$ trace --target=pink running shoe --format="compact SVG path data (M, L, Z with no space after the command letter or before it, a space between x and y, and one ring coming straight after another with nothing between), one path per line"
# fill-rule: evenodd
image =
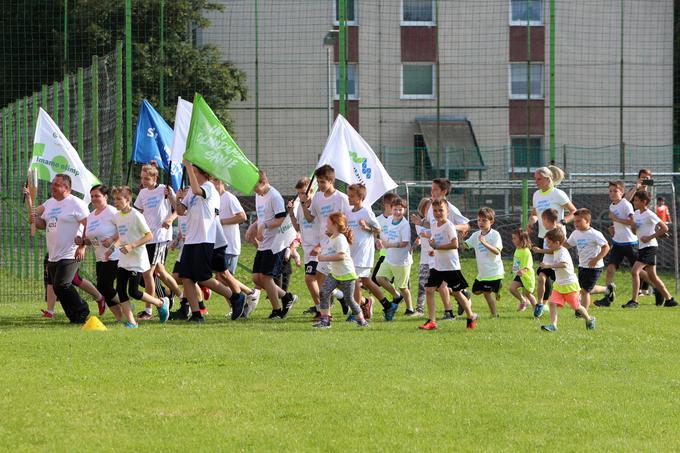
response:
M520 302L517 310L520 312L524 312L527 308L527 303L525 301L521 301L523 302Z
M98 310L99 316L102 316L104 314L106 310L106 305L105 300L103 297L97 301Z
M371 297L367 297L366 299L365 297L365 301L362 305L361 303L361 308L363 313L364 319L368 320L372 318L373 310L373 302Z
M48 310L41 309L42 315L43 318L47 318L52 319L54 316L54 314L47 311Z

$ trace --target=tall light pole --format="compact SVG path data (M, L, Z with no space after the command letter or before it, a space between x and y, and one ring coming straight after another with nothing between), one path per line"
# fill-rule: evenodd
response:
M325 34L323 41L323 45L326 49L327 55L327 106L328 134L330 134L333 122L332 105L334 94L333 83L334 79L332 76L332 51L338 39L338 30L330 30Z

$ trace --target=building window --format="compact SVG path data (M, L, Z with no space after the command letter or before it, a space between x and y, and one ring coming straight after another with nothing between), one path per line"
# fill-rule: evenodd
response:
M510 25L517 26L527 26L527 19L529 20L529 24L533 26L538 26L543 25L543 15L542 0L510 0Z
M190 25L191 37L191 41L194 48L203 48L203 35L202 30L197 24L193 23Z
M402 64L402 82L401 99L435 99L435 64Z
M431 26L435 24L435 8L433 0L402 0L402 14L401 25L406 26Z
M529 86L528 81L528 64L523 62L521 63L511 63L509 71L509 83L510 99L527 99ZM544 99L544 67L543 63L531 63L531 91L530 93L531 99Z
M347 64L347 99L352 100L358 100L358 87L357 68L357 64ZM339 99L340 87L340 71L339 66L337 63L335 66L336 79L335 90L335 100Z
M346 17L347 25L356 25L356 11L355 6L356 0L346 0L346 11L347 9ZM339 25L340 18L339 9L340 0L334 0L334 24Z
M526 172L528 165L532 172L544 165L543 158L543 136L533 136L528 138L524 136L511 137L511 166L515 172Z

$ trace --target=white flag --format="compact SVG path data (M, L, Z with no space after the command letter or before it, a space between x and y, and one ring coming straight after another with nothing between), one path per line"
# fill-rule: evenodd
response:
M174 126L172 151L169 159L174 163L182 164L184 154L186 147L186 143L190 126L193 104L190 102L178 97Z
M348 184L355 184L360 183L365 185L367 190L365 202L369 207L388 191L395 189L397 185L387 172L374 152L368 144L342 115L338 115L316 168L326 164L335 168L336 178Z
M30 168L37 170L38 178L44 181L51 182L56 174L65 174L70 176L72 183L72 190L82 194L86 203L90 201L90 188L102 182L86 168L75 149L51 118L47 112L40 108L35 130L33 152Z

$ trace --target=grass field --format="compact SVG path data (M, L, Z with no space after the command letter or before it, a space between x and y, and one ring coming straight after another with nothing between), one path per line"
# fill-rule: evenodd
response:
M560 331L554 334L541 332L529 313L516 313L516 302L504 291L499 319L490 319L484 302L475 296L474 309L482 315L476 331L466 332L464 321L442 322L437 332L421 332L416 327L424 320L399 316L390 324L377 317L367 330L337 320L331 330L315 331L301 312L310 305L301 286L301 271L296 271L292 281L301 301L287 321L267 322L268 304L264 297L252 320L232 322L225 319L226 303L220 298L210 300L208 321L204 326L150 322L134 332L113 324L109 312L102 318L109 328L108 332L85 332L67 323L63 313L52 321L39 318L40 300L0 300L0 448L4 451L88 451L215 450L298 451L451 451L528 450L666 451L680 448L677 416L680 391L680 362L678 358L680 310L654 307L653 297L642 298L640 310L593 309L599 321L596 331L588 331L569 309L560 312ZM628 299L629 275L617 274L621 304ZM474 261L466 259L463 270L471 283L475 275ZM251 264L252 249L242 255L243 263Z

